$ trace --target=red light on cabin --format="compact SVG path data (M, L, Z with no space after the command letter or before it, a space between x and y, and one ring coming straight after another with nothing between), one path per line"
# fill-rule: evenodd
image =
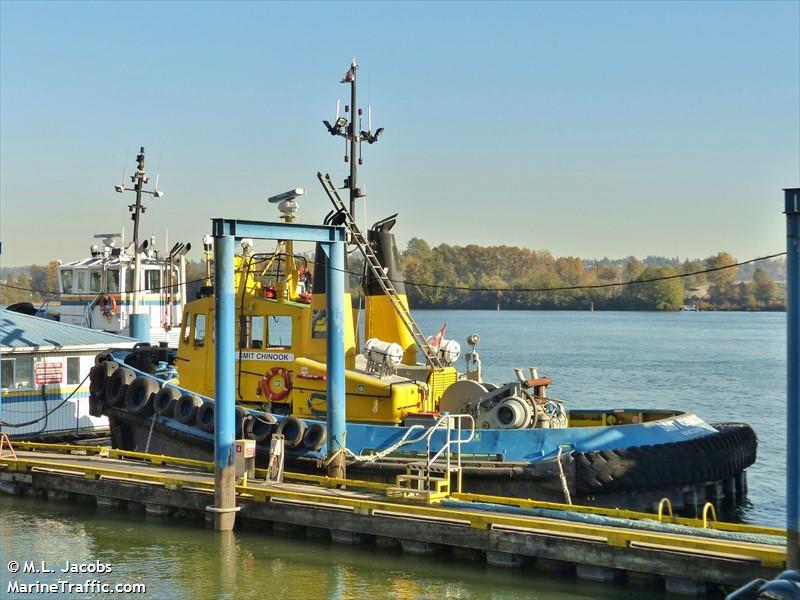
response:
M348 113L350 109L349 105L345 105L345 108L344 109L346 113Z
M359 158L358 160L358 164L361 165L363 165L363 160Z

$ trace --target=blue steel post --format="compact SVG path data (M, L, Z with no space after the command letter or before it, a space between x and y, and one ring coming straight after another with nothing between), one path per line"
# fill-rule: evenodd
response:
M334 242L329 244L325 244L329 260L326 274L327 288L327 399L328 454L330 461L328 467L328 476L342 478L346 478L346 463L343 451L345 447L345 375L344 352L344 310L350 307L343 307L344 291L344 242Z
M234 459L235 415L234 394L235 379L234 346L235 299L234 288L234 237L230 235L214 235L215 271L215 305L214 332L205 335L215 339L215 404L214 419L215 503L213 511L215 515L215 530L220 531L232 530L235 522L235 472Z
M129 329L130 337L134 338L142 342L150 342L150 313L135 313L129 315Z
M785 189L785 211L787 222L787 568L792 569L800 569L800 188Z

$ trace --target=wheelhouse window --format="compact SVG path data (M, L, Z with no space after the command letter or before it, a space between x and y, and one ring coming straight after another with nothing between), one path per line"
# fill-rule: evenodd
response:
M182 318L182 338L184 343L188 343L190 339L190 335L191 313L185 312Z
M125 292L132 292L134 289L134 285L133 268L125 268Z
M289 316L272 316L267 319L267 325L268 343L269 347L277 347L290 348L292 339L292 318Z
M102 283L102 273L98 270L91 270L90 273L90 291L96 293L101 291Z
M61 284L63 293L68 293L72 291L73 287L73 269L65 269L61 271Z
M264 347L264 324L265 318L259 315L253 316L248 315L240 317L237 327L237 336L239 340L239 348L245 348L259 349Z
M84 292L88 291L87 280L88 273L84 270L76 270L75 273L76 280L76 284L75 291L80 292Z
M152 269L145 271L145 290L148 291L155 292L160 291L160 271L155 269Z
M119 285L120 281L120 275L119 270L108 270L107 273L107 291L112 292L120 292L120 287Z
M200 346L204 345L206 333L206 314L195 314L194 329L194 346Z

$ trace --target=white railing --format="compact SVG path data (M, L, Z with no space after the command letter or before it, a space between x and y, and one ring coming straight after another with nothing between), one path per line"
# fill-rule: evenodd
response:
M430 489L431 470L435 462L444 454L445 460L446 476L449 480L451 473L455 470L457 474L457 492L461 492L462 477L461 458L461 446L472 441L475 433L475 421L471 414L443 414L428 431L426 435L427 460L425 469L426 473L426 487ZM446 429L446 443L431 457L431 442L434 432L442 428ZM462 422L465 418L468 422L468 437L462 438ZM455 469L453 468L451 447L455 447L455 458L456 462ZM451 436L453 431L457 432L455 439Z

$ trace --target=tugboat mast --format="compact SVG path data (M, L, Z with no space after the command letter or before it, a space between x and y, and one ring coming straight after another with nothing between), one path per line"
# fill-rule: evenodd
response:
M351 121L349 125L350 155L349 198L349 210L352 217L355 218L355 199L361 195L357 185L356 143L360 141L356 125L355 117L357 109L357 64L354 57L350 68L342 81L345 82L349 79L351 90Z
M350 67L340 82L351 84L350 104L345 106L345 113L350 113L350 119L344 116L339 116L337 102L337 118L333 125L325 119L323 123L331 135L344 137L349 143L349 150L345 155L345 161L350 163L349 177L344 181L344 187L349 189L349 210L351 217L355 218L355 207L356 199L365 195L357 184L357 166L363 164L360 148L361 142L365 141L370 144L375 143L384 129L379 127L373 135L371 131L371 108L369 112L368 127L366 131L361 130L362 109L357 107L357 72L358 66L354 57Z

